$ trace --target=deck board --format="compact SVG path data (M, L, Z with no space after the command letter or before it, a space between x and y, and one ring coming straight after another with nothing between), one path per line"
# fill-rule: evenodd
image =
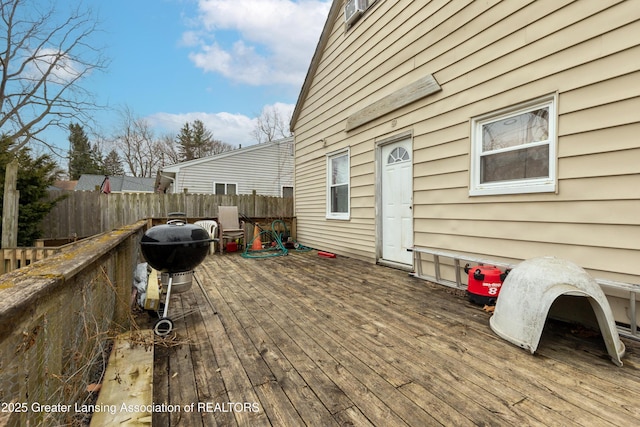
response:
M195 340L193 344L189 344L174 346L169 349L169 389L172 401L171 403L181 405L183 408L185 403L190 402L196 402L198 399L197 384L195 378L195 371L192 358L193 354L192 349L195 345ZM182 425L197 426L202 424L198 413L182 411L171 413L171 425ZM181 314L190 309L189 305L185 303L183 298L178 297L173 299L170 305L170 314ZM173 317L176 329L188 331L194 316L190 315L183 317Z
M196 277L206 291L211 306L196 284L187 292L171 297L174 312L196 310L175 323L176 341L184 344L156 351L154 401L185 405L219 405L215 411L198 410L190 414L154 414L154 425L288 425L398 425L470 425L640 425L640 343L624 339L627 350L621 369L610 362L601 337L582 337L563 325L548 324L535 356L497 337L488 326L490 314L470 303L458 292L409 276L404 272L343 257L325 259L312 252L265 259L245 259L236 254L211 254L196 271ZM240 404L229 410L229 403Z

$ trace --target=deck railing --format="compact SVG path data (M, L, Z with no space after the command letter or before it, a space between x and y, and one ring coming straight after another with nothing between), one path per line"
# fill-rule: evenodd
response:
M62 248L58 247L21 247L19 248L4 248L0 249L2 256L2 261L0 264L0 274L8 273L20 268L25 267L36 261L42 260L59 252Z
M45 259L0 276L0 402L13 411L0 413L0 425L81 425L89 415L78 410L90 395L86 390L90 383L99 381L106 355L106 345L110 336L129 328L131 291L134 267L139 261L139 242L149 221L140 221L132 225L88 238L65 247L52 254L41 248L9 256L25 264L41 255L49 255ZM56 408L66 408L68 412L56 412Z

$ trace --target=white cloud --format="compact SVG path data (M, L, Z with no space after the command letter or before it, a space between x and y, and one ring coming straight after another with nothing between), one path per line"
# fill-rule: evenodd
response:
M263 112L270 109L277 111L279 116L288 120L292 115L293 111L295 108L295 104L289 104L278 102L268 105L263 107Z
M255 143L250 133L251 129L253 129L255 120L240 114L233 114L224 112L216 113L191 112L189 113L176 114L166 113L156 113L145 118L153 128L160 129L165 132L173 133L177 134L185 123L199 120L203 122L207 128L213 132L214 138L236 146L240 145L247 146Z
M257 142L251 134L256 124L256 118L251 118L245 115L239 114L233 114L225 112L215 113L193 112L189 113L178 114L164 113L156 113L146 117L145 118L152 127L163 132L173 133L177 134L185 123L199 120L203 122L207 128L213 132L214 138L236 146L240 145L245 146L256 144ZM294 108L293 104L275 103L275 104L263 107L263 110L269 108L274 108L284 117L289 117Z
M89 72L82 68L81 64L67 55L62 54L59 50L48 48L43 48L31 54L34 59L28 63L26 57L23 63L27 63L26 76L34 81L41 81L46 74L46 79L49 83L53 83L61 85L66 85ZM52 64L55 64L51 70Z
M238 82L255 85L276 84L300 85L304 78L332 2L327 0L199 0L199 32L191 30L183 36L183 44L193 46L198 39L198 50L192 51L189 56L196 66L206 71L219 73L225 77ZM234 38L229 40L231 34Z
M241 40L234 43L230 51L225 50L216 43L206 46L202 46L200 53L190 54L189 56L196 66L206 71L217 72L224 76L240 82L257 85L268 83L270 81L265 81L265 77L269 75L270 67L267 60L255 52L255 48L247 45Z
M188 47L191 47L198 46L200 38L197 32L191 31L187 31L182 34L182 37L180 41L180 45Z

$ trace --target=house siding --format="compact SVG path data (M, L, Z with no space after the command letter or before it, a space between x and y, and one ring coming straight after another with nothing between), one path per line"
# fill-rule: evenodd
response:
M253 146L216 156L204 161L196 162L182 166L176 174L174 185L174 192L181 192L186 189L191 193L201 193L212 194L214 182L237 184L237 194L251 194L254 190L258 194L270 196L282 196L282 186L293 186L293 158L291 144L292 140L284 140L281 142L265 143L258 146Z
M400 1L377 1L351 29L345 32L342 11L327 23L332 26L305 94L297 106L299 113L293 123L296 145L296 207L298 240L309 246L376 262L376 142L407 132L412 134L414 150L414 244L512 262L549 254L572 260L602 278L640 283L637 259L640 248L640 104L640 3L632 1L458 1ZM549 94L558 94L557 192L486 196L470 196L470 118ZM325 220L326 153L348 147L351 154L351 216L349 221ZM344 127L349 116L427 75L434 75L442 90L347 132Z

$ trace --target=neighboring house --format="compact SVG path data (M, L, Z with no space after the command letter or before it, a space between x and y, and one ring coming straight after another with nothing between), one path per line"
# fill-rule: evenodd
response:
M305 245L389 265L415 267L407 248L415 246L517 263L528 258L550 255L572 260L599 278L640 284L640 3L633 1L433 1L429 2L369 0L364 11L345 23L345 0L335 0L331 8L292 117L291 128L295 136L295 210L298 240Z
M77 180L56 180L52 186L49 188L52 190L61 190L74 191L76 186L78 182Z
M158 174L157 183L158 191L163 192L177 193L186 191L190 193L213 194L250 194L255 190L258 195L291 197L293 193L293 137L250 146L207 157L184 162L164 167Z
M151 193L155 192L155 178L146 178L126 176L108 176L110 189L110 193ZM80 176L74 191L98 191L102 189L105 182L105 175L96 175L84 174Z

